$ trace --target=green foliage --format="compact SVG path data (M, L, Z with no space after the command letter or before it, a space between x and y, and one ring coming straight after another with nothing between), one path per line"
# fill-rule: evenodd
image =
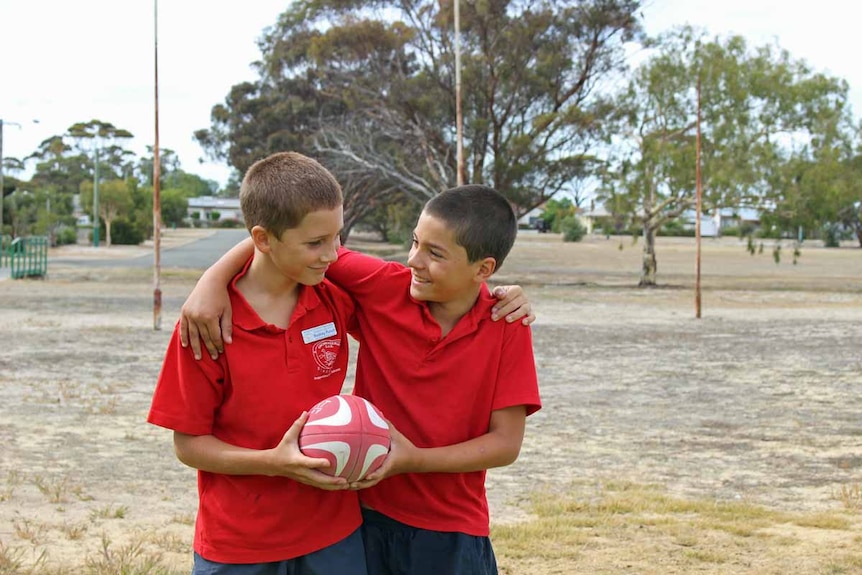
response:
M363 227L378 233L386 242L406 246L411 242L413 228L420 212L420 206L403 197L390 203L376 205L374 209L369 211L359 223Z
M65 227L60 229L55 236L55 241L56 245L62 245L75 244L77 241L77 232L75 228L71 227Z
M826 223L821 229L821 235L824 247L831 248L839 248L842 235L841 225L834 223Z
M707 210L716 207L754 206L764 210L764 229L776 238L789 237L800 228L811 228L848 201L852 179L847 176L846 163L856 130L847 108L847 83L812 70L802 61L793 60L788 53L770 45L751 49L740 36L712 39L686 26L659 37L652 55L632 74L629 87L617 96L615 106L620 112L620 124L609 138L614 144L598 195L612 213L624 208L630 217L635 214L646 224L644 250L654 250L653 235L694 205L697 129L700 125L703 202ZM646 254L643 278L654 278L653 253Z
M354 177L364 182L350 191L367 195L368 201L346 202L345 219L394 187L418 204L457 182L451 2L383 0L370 9L368 3L323 1L293 3L261 40L260 79L233 86L223 103L212 108L212 126L194 135L210 156L226 160L241 173L256 159L277 150L294 149L319 155L342 183ZM464 181L490 184L507 195L521 214L585 180L601 166L590 150L603 141L603 128L615 111L595 87L601 79L622 71L624 44L640 39L639 0L588 0L575 3L468 2L461 7L463 27L461 50L465 171Z
M573 214L562 219L560 223L560 228L563 234L563 242L579 242L586 235L586 227L583 225L578 217Z
M678 237L686 236L690 237L694 237L694 231L685 229L684 221L675 219L666 222L659 231L659 235L665 236Z
M168 226L181 226L186 218L188 209L188 199L181 189L166 189L160 193L160 202L162 222Z
M743 221L737 226L729 226L721 229L721 235L725 236L743 238L752 236L757 230L757 226L750 222Z
M385 226L383 236L386 242L401 245L410 245L412 241L412 233L413 227L418 216L418 211L415 205L405 202L388 205L386 208Z
M125 217L120 217L112 221L111 228L111 238L112 244L125 245L137 245L143 242L145 238L139 226Z
M539 218L545 222L546 228L555 233L560 233L562 229L561 225L564 219L576 214L577 208L570 198L565 198L559 199L554 198L546 202L543 210Z
M110 220L123 215L133 227L135 235L152 236L152 156L138 160L119 144L132 136L129 132L99 120L75 123L64 134L51 137L41 143L38 150L27 158L36 161L34 176L28 183L9 178L7 182L29 192L7 205L10 215L4 214L8 231L15 233L42 233L51 235L63 225L74 226L73 197L80 193L81 206L85 213L92 214L93 183L96 169L96 152L98 157L100 221ZM161 154L162 218L167 225L179 225L185 215L187 198L215 193L217 184L181 170L176 154L164 149ZM142 180L146 185L137 185Z

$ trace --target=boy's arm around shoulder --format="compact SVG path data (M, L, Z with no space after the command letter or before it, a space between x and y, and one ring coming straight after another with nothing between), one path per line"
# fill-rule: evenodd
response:
M354 297L374 292L378 275L388 266L400 266L401 264L386 261L378 257L352 250L343 246L338 249L338 259L328 267L326 276L330 281Z
M332 264L327 272L328 279L355 297L362 298L366 296L373 298L379 297L377 278L386 281L385 270L391 266L403 268L404 264L384 260L378 257L354 251L342 246L338 252L338 260ZM530 325L535 321L536 317L532 310L532 306L521 285L501 285L490 291L499 300L492 310L492 320L497 321L504 318L506 322L510 323L520 320L522 325Z
M219 353L223 353L225 343L230 343L232 334L232 316L227 287L234 276L241 271L245 263L254 254L254 245L250 237L240 242L223 255L205 271L182 306L180 320L180 334L183 347L191 346L196 359L201 359L201 340L212 358L216 359Z

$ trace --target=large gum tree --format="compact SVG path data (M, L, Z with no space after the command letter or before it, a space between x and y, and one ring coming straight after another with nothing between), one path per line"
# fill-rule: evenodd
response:
M373 206L399 193L420 203L457 182L455 54L452 0L401 0L375 1L307 0L294 3L260 39L259 80L234 86L223 103L213 107L211 128L197 132L198 141L214 156L226 159L241 172L256 159L277 149L298 149L322 157L350 192L364 195L361 201L346 200L349 206ZM612 109L606 82L625 68L624 45L640 37L639 0L533 1L467 1L460 2L465 182L490 184L508 196L522 214L590 176L597 165L593 152Z

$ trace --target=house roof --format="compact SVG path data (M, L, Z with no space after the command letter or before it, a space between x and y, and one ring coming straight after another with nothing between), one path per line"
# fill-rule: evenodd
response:
M235 209L240 209L240 202L239 198L219 198L212 196L198 196L200 197L189 198L188 205L191 208L199 208L203 209L208 208Z

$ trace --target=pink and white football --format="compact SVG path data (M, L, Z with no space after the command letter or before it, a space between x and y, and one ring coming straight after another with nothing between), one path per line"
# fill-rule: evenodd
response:
M368 401L355 395L334 395L319 402L310 409L308 418L299 436L299 448L306 456L330 460L330 466L320 470L330 475L346 478L349 482L358 481L381 466L391 446L389 428L380 411Z

